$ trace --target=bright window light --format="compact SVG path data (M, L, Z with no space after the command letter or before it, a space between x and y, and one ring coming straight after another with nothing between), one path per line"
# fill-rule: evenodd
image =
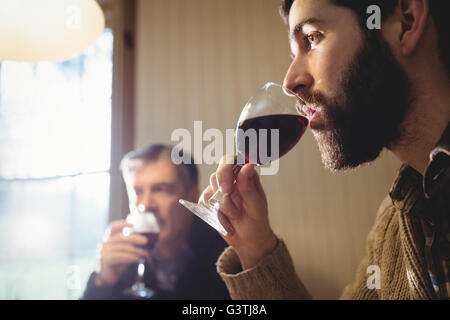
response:
M108 220L110 174L112 68L113 34L106 28L100 38L79 57L63 62L24 63L4 62L0 64L0 293L0 299L76 299L80 297L89 276L95 267L96 247L102 236Z

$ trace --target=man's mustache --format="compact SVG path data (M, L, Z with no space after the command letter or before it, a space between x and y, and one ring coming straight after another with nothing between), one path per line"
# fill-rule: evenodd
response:
M305 105L310 108L317 111L318 110L329 104L327 99L324 94L318 91L298 91L297 94L303 101L298 101L297 106L301 108L304 104Z

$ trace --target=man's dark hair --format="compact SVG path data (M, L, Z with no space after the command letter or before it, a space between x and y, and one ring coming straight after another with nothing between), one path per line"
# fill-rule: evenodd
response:
M127 153L122 159L120 167L125 180L127 175L147 163L157 161L163 156L167 156L170 161L173 147L165 144L153 144ZM198 185L198 170L191 156L185 151L177 149L177 152L183 153L191 159L189 164L186 163L176 164L172 162L176 169L180 180L187 191L191 190Z
M448 16L450 13L450 0L429 0L429 4L430 14L435 24L437 32L439 49L441 60L450 76L450 38L447 33L448 33L450 25L450 20ZM369 16L366 11L370 5L376 5L380 7L381 11L381 17L382 21L392 15L398 4L398 0L329 0L336 5L346 7L353 10L356 14L363 30L371 31L366 28L366 21ZM286 23L292 5L295 0L282 0L280 7L280 13Z

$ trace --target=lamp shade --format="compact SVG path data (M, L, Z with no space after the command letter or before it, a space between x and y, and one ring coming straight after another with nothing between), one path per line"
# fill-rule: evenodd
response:
M99 37L105 26L105 19L102 11L96 0L0 0L0 61L8 60L26 62L49 61L66 60L80 54Z

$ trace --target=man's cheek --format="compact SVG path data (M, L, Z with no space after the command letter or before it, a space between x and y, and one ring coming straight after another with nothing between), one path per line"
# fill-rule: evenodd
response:
M339 90L342 89L342 83L346 76L349 70L350 62L352 61L351 56L343 55L342 49L337 49L335 50L324 50L318 54L314 62L312 70L316 74L313 74L315 79L315 90L318 90L330 96L335 96L339 94Z
M165 224L160 227L159 240L162 241L166 241L169 237L169 228L167 224Z

